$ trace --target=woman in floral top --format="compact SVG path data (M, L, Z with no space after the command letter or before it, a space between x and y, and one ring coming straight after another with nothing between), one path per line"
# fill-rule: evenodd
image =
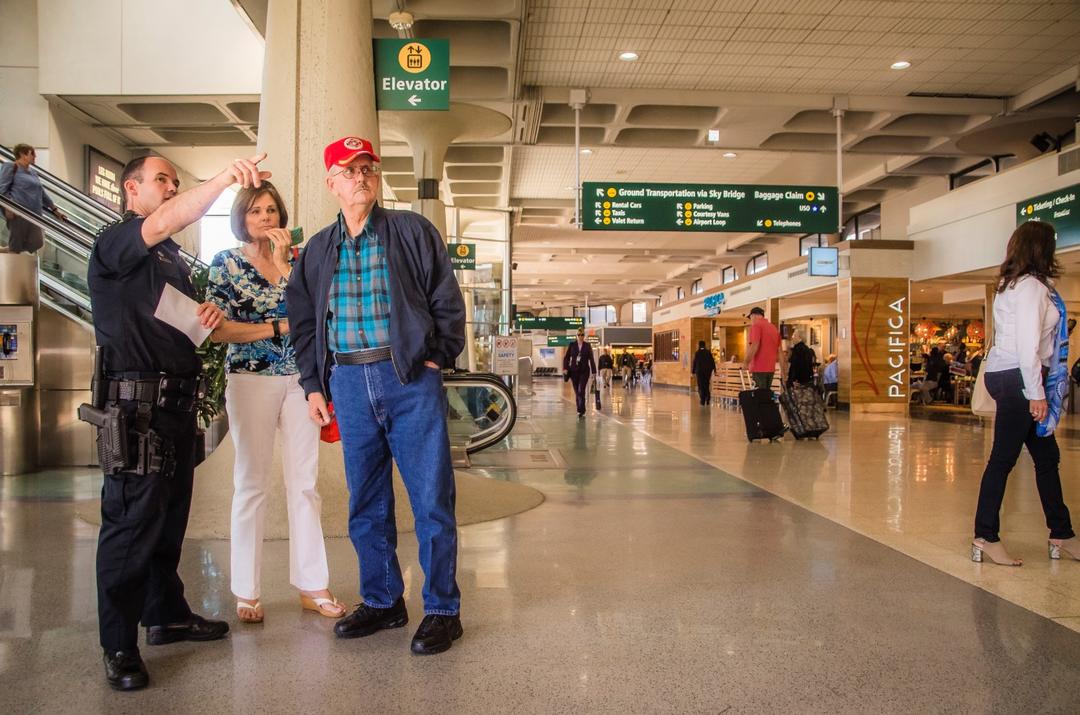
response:
M277 429L281 430L290 537L290 582L299 589L302 608L333 618L344 616L345 608L328 590L329 576L321 522L321 501L317 489L319 429L310 419L290 340L284 292L291 270L291 241L286 210L276 189L266 180L260 186L239 191L231 210L231 229L242 245L217 254L210 265L208 298L224 311L227 319L210 336L216 342L228 342L226 406L236 453L231 524L232 591L237 598L237 617L243 622L259 623L264 619L260 599L260 571L266 497L273 459L272 439Z

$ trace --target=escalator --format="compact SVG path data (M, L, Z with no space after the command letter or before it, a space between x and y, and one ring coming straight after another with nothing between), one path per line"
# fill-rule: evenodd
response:
M45 238L45 245L39 252L39 352L50 356L38 361L42 413L41 434L62 437L66 430L79 430L81 423L74 422L74 406L88 399L85 389L89 383L93 352L92 312L86 280L87 268L94 238L102 226L120 219L119 215L94 201L57 177L35 166L44 188L68 220L63 222L50 215L37 215L0 195L0 208L14 213L41 228ZM443 375L449 406L449 423L452 447L457 453L472 454L498 443L510 433L516 420L517 406L511 391L498 377L487 373L454 372ZM93 450L88 438L72 437L80 444L71 455L64 451L58 461L73 464L86 464L84 455ZM205 274L206 266L195 257L182 252L196 276ZM0 146L0 164L15 159L8 148ZM6 227L0 221L0 236L6 244Z

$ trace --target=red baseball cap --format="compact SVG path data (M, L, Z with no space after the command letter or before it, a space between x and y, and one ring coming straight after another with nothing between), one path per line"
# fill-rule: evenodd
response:
M327 171L333 166L347 166L359 155L368 155L376 162L380 162L380 158L374 151L370 141L355 136L347 136L328 145L324 150L324 161Z

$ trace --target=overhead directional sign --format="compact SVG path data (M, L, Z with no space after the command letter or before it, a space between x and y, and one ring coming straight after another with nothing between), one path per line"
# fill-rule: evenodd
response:
M568 346L576 342L576 335L556 335L556 336L547 336L547 346L552 347L563 347Z
M376 95L377 108L381 110L449 110L449 41L445 39L374 39Z
M779 233L835 233L838 225L837 188L826 186L714 185L706 184L639 184L585 182L583 186L583 228L587 230L750 232Z
M517 328L524 330L547 330L552 331L569 330L573 330L577 328L584 327L584 318L580 317L569 317L549 316L537 317L517 316L515 320Z
M1017 226L1029 220L1043 221L1053 225L1057 234L1057 244L1058 248L1080 244L1080 202L1076 199L1080 193L1080 183L1070 187L1031 198L1017 204Z

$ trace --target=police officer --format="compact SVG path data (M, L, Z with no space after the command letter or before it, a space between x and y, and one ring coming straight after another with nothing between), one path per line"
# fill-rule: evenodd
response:
M190 507L195 454L196 402L201 364L194 345L186 335L153 316L166 284L197 300L188 267L170 235L198 221L225 189L235 183L251 187L271 175L257 168L265 154L236 161L212 179L180 194L176 170L167 160L153 156L135 159L126 166L121 177L126 209L123 219L100 232L90 258L88 278L97 342L105 363L95 382L96 406L110 413L124 438L110 442L99 437L99 457L106 475L102 491L102 519L97 554L99 629L108 684L119 691L145 687L150 681L137 644L139 621L147 628L147 645L159 645L184 640L202 641L222 638L229 631L227 622L208 620L190 611L177 570ZM206 301L196 308L201 326L212 329L221 324L223 313Z

